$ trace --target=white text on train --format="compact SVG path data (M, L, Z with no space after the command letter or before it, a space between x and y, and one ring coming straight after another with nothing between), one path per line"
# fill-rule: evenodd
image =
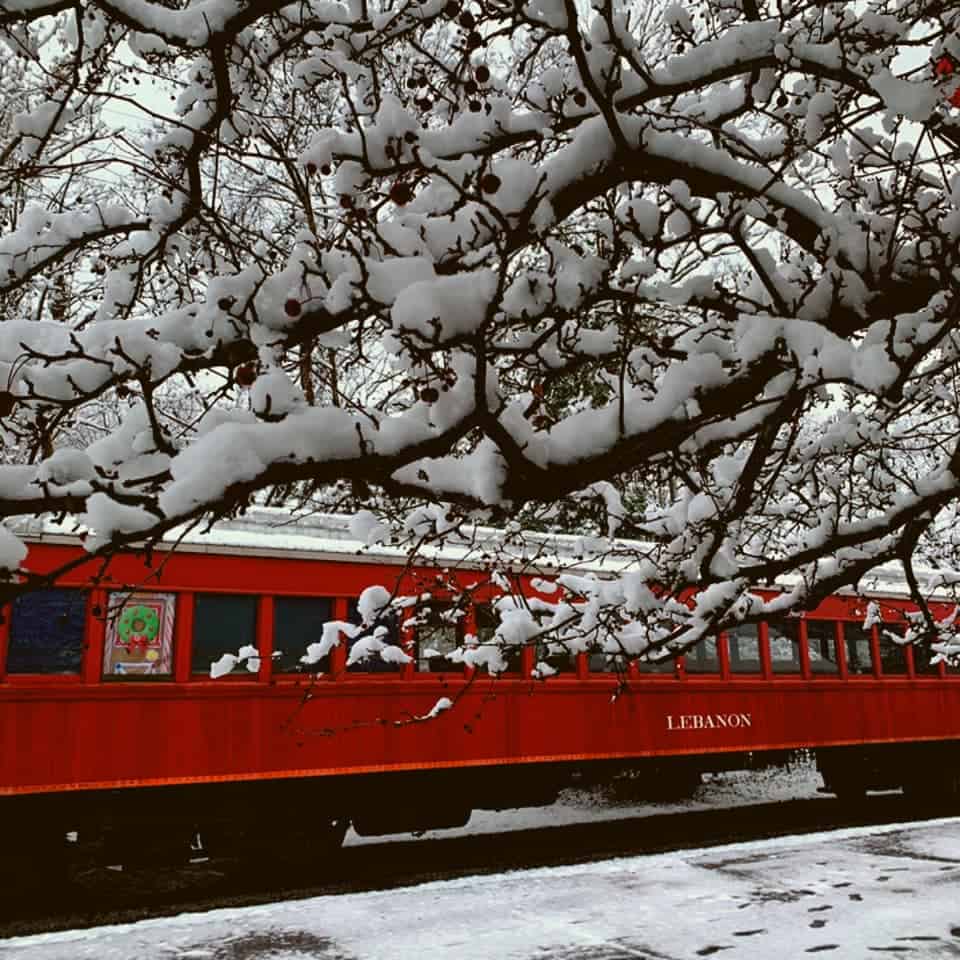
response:
M696 714L666 715L667 730L711 729L724 728L743 728L752 726L752 715L748 713L730 713L726 714Z

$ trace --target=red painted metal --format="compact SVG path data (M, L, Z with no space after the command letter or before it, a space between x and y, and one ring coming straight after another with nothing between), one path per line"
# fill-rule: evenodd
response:
M873 634L874 673L848 678L841 621L862 622L864 613L855 597L830 597L809 617L837 621L839 676L812 675L803 630L800 674L773 673L766 627L760 629L761 669L756 676L730 673L728 644L721 642L717 675L690 674L680 665L673 673L649 674L630 668L623 688L613 674L590 673L585 655L573 670L537 684L520 676L498 679L465 670L419 674L412 666L392 675L346 673L344 649L334 650L331 674L318 678L274 673L270 661L274 597L297 595L333 596L335 618L346 618L348 600L373 583L394 584L400 568L384 564L286 556L256 557L180 551L148 567L143 556L120 556L90 596L88 611L106 608L108 590L130 585L177 593L173 680L102 681L104 625L89 614L82 672L69 678L5 674L6 626L0 628L0 795L300 777L541 762L672 756L854 744L960 739L960 676L942 671L939 676L883 676L879 668L877 635ZM194 592L248 592L260 596L257 631L264 657L258 674L216 680L192 674L190 655ZM30 554L35 569L49 569L76 555L75 546L37 544ZM456 700L456 707L428 723L417 722L441 696ZM86 586L94 567L77 567L64 585ZM401 590L432 574L428 567L401 574ZM909 609L904 600L892 598L887 605L892 612ZM475 572L451 574L470 584ZM532 653L524 654L524 672L532 668Z

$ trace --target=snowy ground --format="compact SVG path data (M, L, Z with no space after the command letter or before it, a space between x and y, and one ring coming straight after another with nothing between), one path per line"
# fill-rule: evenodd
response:
M912 824L865 828L582 865L459 879L388 891L328 897L146 921L137 924L0 941L0 960L367 960L686 960L720 953L731 960L787 960L821 953L852 960L888 954L917 958L960 957L960 818Z
M425 838L443 838L582 823L607 821L674 812L726 808L759 803L815 798L822 781L812 761L755 771L736 771L705 775L703 784L691 799L678 802L640 802L630 798L630 783L592 789L569 790L562 793L560 799L553 806L500 811L475 811L466 827L450 830L427 831ZM383 837L360 837L350 830L345 841L347 846L383 842ZM410 834L398 834L397 839L408 839Z
M30 936L0 941L0 960L385 960L689 960L718 954L731 960L785 960L823 953L848 960L890 955L933 960L960 956L960 818L912 824L864 828L581 865L466 878L380 892L323 897L249 908L222 910L92 930ZM570 791L554 808L477 815L467 827L450 835L630 817L667 810L712 808L814 796L819 781L809 764L790 769L715 776L686 804L639 804L623 800L622 790Z

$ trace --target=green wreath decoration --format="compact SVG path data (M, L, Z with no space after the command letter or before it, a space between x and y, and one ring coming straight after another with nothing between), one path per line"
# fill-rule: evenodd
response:
M160 619L156 611L148 606L140 605L126 607L118 620L117 631L123 641L129 641L131 634L146 637L148 641L154 640L160 629Z

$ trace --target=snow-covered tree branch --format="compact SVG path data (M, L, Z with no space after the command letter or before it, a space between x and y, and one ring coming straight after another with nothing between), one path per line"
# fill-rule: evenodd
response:
M199 519L229 515L257 498L327 504L399 497L445 505L442 515L499 522L522 509L549 510L587 496L604 502L611 523L647 545L634 548L635 576L658 590L617 594L630 617L677 618L665 605L692 586L702 590L686 639L755 611L748 588L794 574L786 605L808 605L886 562L913 566L958 564L954 518L960 493L960 176L960 7L930 0L835 2L548 0L349 0L89 0L3 0L0 33L12 65L0 71L6 106L0 116L0 416L5 464L0 467L0 517L64 511L92 529L88 548L105 553ZM10 573L30 562L8 528L0 541L0 564ZM646 488L644 498L620 501L626 477Z

